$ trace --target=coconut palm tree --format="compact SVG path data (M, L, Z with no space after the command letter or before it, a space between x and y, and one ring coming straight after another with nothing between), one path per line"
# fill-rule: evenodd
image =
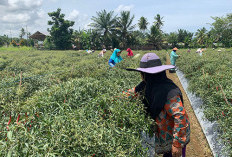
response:
M207 31L205 27L201 28L203 29L198 29L196 33L195 34L195 35L197 39L197 43L201 45L202 47L205 43L205 41L207 37L206 31L207 33Z
M157 14L154 19L155 19L155 22L154 23L157 28L160 29L162 25L163 26L164 25L163 22L165 22L161 20L164 18L159 15L161 14Z
M143 31L143 34L144 32L147 28L148 23L149 24L147 20L148 19L142 16L139 20L139 21L138 25L140 30Z
M153 25L152 26L150 30L150 34L148 34L148 44L152 44L155 48L155 49L159 50L162 49L162 45L163 35L161 31L159 30L157 26Z
M168 35L167 39L168 43L170 43L172 47L176 47L178 42L178 34L176 32L172 32Z
M102 43L108 46L109 44L110 36L115 32L116 28L117 16L114 16L114 12L112 11L108 12L105 10L101 10L103 11L98 12L96 17L94 16L90 19L93 20L93 24L92 22L89 26L93 27L97 32L103 35L103 39L104 43Z
M120 32L118 32L121 37L121 43L122 47L125 47L127 42L127 38L128 38L130 33L132 32L135 27L136 26L132 24L134 17L134 15L131 16L130 13L130 11L123 11L120 13L120 17L118 19L117 27L119 31Z

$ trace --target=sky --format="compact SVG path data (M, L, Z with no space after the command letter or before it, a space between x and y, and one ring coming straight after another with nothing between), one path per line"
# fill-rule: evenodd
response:
M148 29L153 24L155 15L159 14L163 17L164 25L162 29L165 33L176 32L180 29L185 29L191 32L196 32L199 28L205 27L209 30L211 26L210 25L214 20L210 17L225 17L227 14L232 13L232 0L0 0L0 35L7 35L10 37L19 37L20 31L23 28L32 34L39 31L47 35L49 34L47 30L50 26L46 23L52 19L48 16L48 12L52 12L57 10L57 8L61 8L61 13L65 14L65 19L75 21L73 29L77 30L82 29L90 29L89 25L92 21L91 18L97 14L95 13L105 9L107 12L114 11L114 14L119 16L121 11L129 11L135 16L133 24L137 24L141 16L144 16L149 21Z

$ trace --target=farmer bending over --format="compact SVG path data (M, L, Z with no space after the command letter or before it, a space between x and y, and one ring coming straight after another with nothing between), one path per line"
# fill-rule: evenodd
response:
M105 52L106 54L106 49L103 49L98 55L98 57L103 57L104 55Z
M127 54L128 57L132 57L134 55L131 49L129 48L125 51L129 52Z
M162 65L160 58L154 53L146 53L142 58L140 62L140 67L136 69L127 69L125 70L141 72L140 73L142 77L142 82L133 89L135 95L142 95L142 101L145 107L147 113L151 118L155 120L154 130L155 136L155 152L159 154L163 154L163 157L181 157L179 156L185 157L186 146L190 140L190 124L188 116L185 109L183 105L183 101L182 94L180 90L171 80L167 78L165 70L170 69L175 67L172 65ZM127 97L128 95L126 91Z
M120 55L122 51L123 50L117 49L115 49L112 54L108 62L109 66L111 67L115 67L116 64L120 62L121 62L122 58Z

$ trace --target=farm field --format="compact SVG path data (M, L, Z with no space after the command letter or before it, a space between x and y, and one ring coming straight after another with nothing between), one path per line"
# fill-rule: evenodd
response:
M75 156L146 156L146 150L142 147L141 142L140 134L142 130L149 131L152 120L146 118L143 112L143 105L137 100L119 99L118 97L122 91L127 89L132 88L140 82L140 77L137 73L124 70L127 67L138 67L141 56L148 51L134 51L135 54L141 54L137 59L127 59L125 50L122 54L124 61L117 65L116 69L109 69L107 62L111 52L107 51L106 55L102 58L97 58L98 51L92 54L88 54L84 51L46 51L22 50L18 49L17 51L1 50L0 53L0 106L1 112L0 124L1 156ZM207 120L217 120L223 133L222 138L227 146L229 152L231 152L232 130L231 118L232 110L231 104L232 80L231 71L232 63L231 59L232 55L232 50L226 50L222 52L207 50L201 57L193 51L189 53L185 52L187 50L180 50L179 54L181 55L177 62L177 66L185 73L190 82L191 90L204 99L204 109ZM151 51L157 53L160 57L163 64L166 63L167 51ZM201 152L206 156L210 156L210 152L206 151ZM199 147L196 141L194 147Z
M180 50L179 54L182 56L178 59L177 64L179 69L184 72L185 76L189 79L189 90L195 93L203 99L203 109L205 117L209 120L218 122L224 144L226 145L226 148L230 155L232 154L232 103L232 56L232 49L217 49L215 50L211 49L207 49L202 56L198 54L193 50L189 53L185 50Z

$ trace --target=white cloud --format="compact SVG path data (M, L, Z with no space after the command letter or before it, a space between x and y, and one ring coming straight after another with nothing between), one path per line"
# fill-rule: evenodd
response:
M127 11L131 11L134 7L134 5L127 5L129 6L123 5L119 5L115 10L115 12Z
M7 8L12 11L19 10L29 10L33 8L40 7L42 4L43 0L8 0L8 4Z
M18 32L22 29L20 28L26 28L24 27L28 26L28 31L32 33L36 30L41 30L41 28L46 29L47 27L47 21L46 13L40 9L42 6L43 0L0 0L0 15L1 30L1 34L5 34L9 35L9 28L11 31L10 35L14 36L18 36Z
M6 0L0 0L0 5L7 5L8 3L8 1Z
M67 18L70 20L74 20L78 18L79 14L79 11L78 11L74 9L73 11L72 9L72 11L68 16Z
M29 15L26 13L22 13L20 14L8 14L2 17L2 21L10 23L17 23L26 22L31 19L30 15Z

